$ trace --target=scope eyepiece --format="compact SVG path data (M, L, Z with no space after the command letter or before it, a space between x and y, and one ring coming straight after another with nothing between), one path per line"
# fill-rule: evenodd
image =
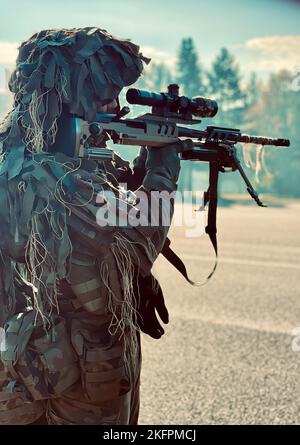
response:
M130 104L134 104L150 106L158 106L156 107L162 106L167 103L167 101L165 95L161 93L155 93L137 89L132 88L127 90L126 99Z
M174 89L174 85L170 85L168 89L168 93L162 93L150 92L132 88L127 91L126 98L130 104L135 104L155 107L158 110L165 111L164 116L167 113L175 113L179 116L189 114L198 117L214 117L218 111L218 105L216 101L201 96L190 98L171 93ZM174 91L178 92L178 89Z

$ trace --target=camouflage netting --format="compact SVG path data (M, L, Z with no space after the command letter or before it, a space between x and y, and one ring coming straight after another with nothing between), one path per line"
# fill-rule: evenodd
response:
M15 70L8 85L14 94L13 110L6 116L0 127L0 149L2 156L0 164L0 222L5 234L0 242L0 258L3 262L1 269L3 288L7 297L6 311L12 315L17 292L16 283L18 279L32 284L33 306L46 322L57 304L58 281L67 275L72 246L66 217L75 212L75 207L83 208L95 199L97 186L93 187L92 181L98 182L100 189L107 180L94 161L90 163L88 169L94 178L74 184L73 178L79 174L82 178L88 173L81 160L63 159L51 153L50 147L54 142L57 129L57 121L65 105L71 112L90 121L95 117L96 106L107 104L116 99L122 88L135 82L143 71L143 62L150 62L139 51L139 47L127 40L117 39L101 29L89 27L80 29L45 30L35 34L20 46ZM66 198L70 187L74 199L71 205ZM13 261L4 261L8 251ZM95 215L90 213L89 218L95 220Z
M64 153L51 151L56 135L60 115L65 109L89 121L94 119L97 107L111 102L116 99L122 88L135 82L142 72L144 63L150 62L139 53L139 48L131 42L114 38L105 31L94 28L42 31L21 45L15 71L9 84L14 96L13 108L0 127L0 224L2 231L0 242L0 327L5 326L5 347L0 356L0 423L12 423L18 415L18 423L31 423L38 417L43 409L41 400L58 398L78 380L79 385L75 392L74 410L69 392L62 403L69 399L71 408L61 415L57 405L51 416L50 422L63 423L74 411L81 417L74 422L80 423L85 402L90 419L92 405L85 395L98 397L107 404L108 410L95 406L95 418L88 423L101 424L111 418L111 409L115 410L112 422L120 423L119 415L122 409L128 416L130 388L139 378L140 357L138 313L139 285L136 276L149 276L152 265L163 245L168 231L168 226L134 226L118 227L116 223L109 226L99 224L99 195L110 207L109 196L122 203L121 210L128 216L127 206L131 204L119 186L118 167L113 161L109 167L103 163L88 159L68 156ZM180 167L177 146L144 156L143 167L146 175L142 186L149 195L151 190L175 191ZM111 387L117 399L106 400ZM108 380L112 382L112 386L105 385ZM143 217L149 218L147 209ZM115 182L111 177L116 173Z
M130 85L136 81L143 71L143 62L149 63L150 59L145 58L139 51L139 47L127 40L121 40L112 36L105 31L97 28L89 27L80 29L45 30L35 34L29 39L21 44L15 70L12 75L9 84L10 89L14 94L14 105L13 110L7 117L2 129L8 132L4 148L8 149L23 142L28 150L35 152L47 151L47 147L54 142L57 129L57 120L61 114L63 105L67 105L71 113L75 114L88 120L92 120L95 116L97 102L103 106L116 98L124 86Z

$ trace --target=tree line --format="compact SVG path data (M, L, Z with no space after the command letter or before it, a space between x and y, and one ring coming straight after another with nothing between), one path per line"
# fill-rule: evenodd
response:
M201 127L211 124L239 128L245 133L287 138L291 139L291 146L288 150L284 148L266 147L264 151L264 162L259 176L261 181L255 187L261 192L266 192L284 196L300 197L300 92L292 88L293 82L293 74L287 71L281 71L270 76L267 82L261 82L253 70L246 82L243 78L238 65L234 57L227 48L222 48L209 69L204 69L192 38L183 38L180 44L176 65L173 72L166 63L151 63L144 76L139 80L138 87L154 91L165 91L169 83L179 83L181 93L191 97L202 95L217 100L219 107L219 113L212 119L202 119ZM180 184L181 189L191 190L196 187L202 186L207 178L203 173L205 169L202 163L192 163L187 161L182 163L182 168ZM222 175L221 191L228 192L241 192L244 188L243 184L237 175ZM245 167L255 165L257 153L255 147L248 147L243 160ZM252 179L259 175L250 169L246 171ZM256 162L261 165L261 158Z
M218 114L212 119L203 119L199 128L203 128L207 125L215 125L239 128L245 133L287 138L291 139L291 145L290 149L266 147L264 151L264 162L261 162L254 147L249 147L241 158L245 167L263 164L262 169L259 175L248 168L247 173L253 181L258 176L261 181L255 185L258 191L272 193L283 196L300 197L300 81L295 89L295 77L291 72L283 71L271 74L268 80L264 82L260 81L254 70L250 74L247 81L243 78L238 65L234 57L227 48L221 48L219 52L209 69L205 69L192 38L188 37L182 40L179 47L176 65L171 67L165 63L158 63L153 60L135 87L155 91L165 91L170 83L179 83L181 93L190 97L202 95L217 100L219 107ZM179 189L184 190L204 189L207 185L207 166L203 163L193 163L189 161L183 161L180 178ZM232 192L244 192L245 187L237 174L221 175L221 193ZM2 117L7 111L11 97L3 94L0 97L0 116ZM136 150L126 147L121 147L121 154L130 159L134 158ZM134 106L133 111L146 111L144 107ZM126 96L124 91L121 100Z

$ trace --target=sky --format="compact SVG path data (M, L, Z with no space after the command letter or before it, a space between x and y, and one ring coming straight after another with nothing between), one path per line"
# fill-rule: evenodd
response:
M0 0L0 67L12 68L16 57L18 44L35 32L45 28L64 27L95 26L106 29L113 34L130 39L141 46L145 55L151 57L153 61L164 62L173 68L181 38L189 36L193 38L202 64L208 68L221 48L225 46L234 54L243 74L247 77L253 69L262 77L283 68L296 71L300 64L300 2L295 0L135 0L16 0L12 1ZM3 71L0 75L0 88L4 78Z

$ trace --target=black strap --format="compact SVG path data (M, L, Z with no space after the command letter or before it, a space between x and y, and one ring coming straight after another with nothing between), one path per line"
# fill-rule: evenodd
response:
M217 234L216 219L217 215L218 193L218 188L219 168L218 164L214 162L210 162L209 181L209 185L208 198L209 202L208 217L208 223L205 230L208 235L209 235L210 239L215 251L216 257L218 256Z
M161 252L164 257L180 272L189 283L193 285L197 285L198 284L189 279L185 265L175 252L171 249L170 244L171 242L169 238L167 238Z
M218 189L219 167L217 163L210 163L209 182L209 187L204 196L204 207L209 201L208 214L208 221L205 230L209 237L214 248L216 259L214 267L204 282L193 282L188 276L185 265L175 252L170 247L171 242L169 238L167 238L165 243L161 252L164 257L180 272L189 283L195 286L200 286L205 284L213 275L217 267L218 261L217 229L216 225L218 194Z

